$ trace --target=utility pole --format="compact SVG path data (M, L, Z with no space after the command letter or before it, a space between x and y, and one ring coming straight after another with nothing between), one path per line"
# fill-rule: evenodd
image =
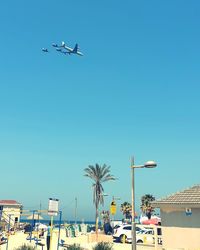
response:
M41 206L41 201L40 199L39 211L38 216L38 220L40 224L40 219L42 204Z
M77 197L75 197L75 224L77 224Z

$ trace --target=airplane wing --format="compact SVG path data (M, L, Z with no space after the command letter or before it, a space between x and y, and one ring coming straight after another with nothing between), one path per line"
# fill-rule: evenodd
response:
M66 46L62 47L70 52L74 51L73 50L73 49L65 45Z

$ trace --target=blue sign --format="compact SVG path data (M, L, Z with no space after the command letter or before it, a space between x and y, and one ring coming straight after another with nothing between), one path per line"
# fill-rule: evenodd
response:
M191 216L192 215L192 211L191 208L186 208L186 211L185 209L186 216Z

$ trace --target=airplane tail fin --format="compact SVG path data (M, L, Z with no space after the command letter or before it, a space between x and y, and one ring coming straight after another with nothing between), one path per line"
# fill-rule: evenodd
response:
M61 46L64 47L65 46L65 42L63 41L62 40Z
M73 52L77 53L78 49L79 49L78 44L75 44L75 46L73 50Z

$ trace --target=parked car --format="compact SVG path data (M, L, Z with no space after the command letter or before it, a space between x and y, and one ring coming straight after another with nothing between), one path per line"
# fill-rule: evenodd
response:
M154 235L154 230L152 229L144 229L139 232L138 233L136 236L136 242L138 243L153 244L155 243L155 239L153 235Z
M145 228L141 226L141 227L136 226L136 243L147 244L155 244L155 241L154 232L153 228ZM122 243L131 243L132 241L132 237L131 228L132 228L130 224L125 224L127 225L116 226L114 230L113 239L114 239L121 242ZM158 244L162 244L162 239L161 234L158 234Z
M113 238L116 240L122 242L120 243L130 242L132 241L131 230L132 226L129 224L123 224L125 225L116 226L114 229ZM138 234L141 230L141 228L137 226L136 227L136 234Z

